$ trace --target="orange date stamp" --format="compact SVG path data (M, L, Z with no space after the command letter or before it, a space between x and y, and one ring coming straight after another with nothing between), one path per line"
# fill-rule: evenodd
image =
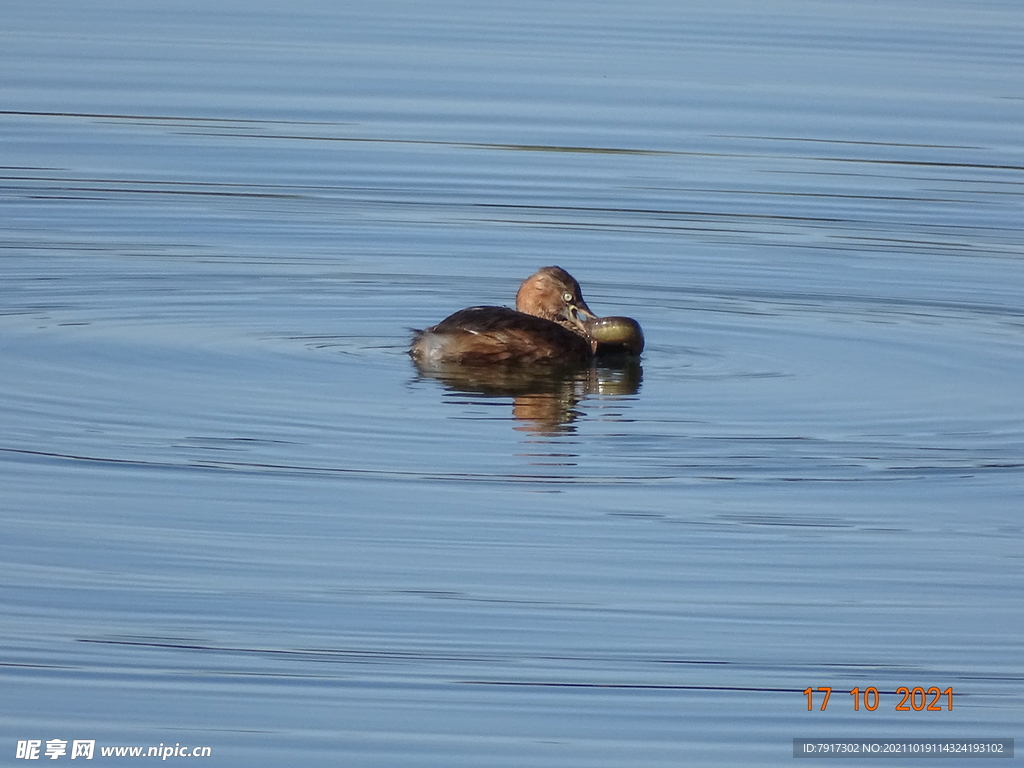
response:
M926 688L919 686L911 688L902 686L891 692L893 696L902 697L894 706L895 711L952 711L954 694L952 686L942 690L936 686ZM860 711L861 707L868 711L878 710L881 694L876 687L860 688L856 687L847 692L852 698L854 711ZM815 688L808 687L803 692L807 699L807 711L814 711L816 698L820 702L819 711L826 710L834 688L823 686Z

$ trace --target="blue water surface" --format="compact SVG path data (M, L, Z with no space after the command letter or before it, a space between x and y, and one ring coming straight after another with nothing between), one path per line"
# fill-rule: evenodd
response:
M1024 382L1024 9L1015 3L637 2L233 2L46 2L5 8L0 57L0 764L16 764L20 740L93 740L98 764L123 764L101 746L210 746L209 765L481 766L790 765L793 738L1009 738L1022 736ZM417 371L406 354L410 334L467 305L512 303L520 280L550 263L569 269L598 313L636 317L648 338L639 366L602 366L544 392L444 381ZM954 689L954 709L897 711L897 687ZM827 711L808 711L805 688L833 687ZM879 708L854 710L850 689L879 689Z

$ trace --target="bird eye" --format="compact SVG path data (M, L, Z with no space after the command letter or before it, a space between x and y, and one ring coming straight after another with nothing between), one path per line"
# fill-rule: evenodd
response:
M573 297L571 293L563 293L562 297L564 301L568 303L572 303L573 299Z

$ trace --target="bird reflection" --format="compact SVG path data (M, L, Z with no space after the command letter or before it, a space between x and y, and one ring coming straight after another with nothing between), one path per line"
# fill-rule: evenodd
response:
M581 414L580 405L587 397L632 395L638 392L642 378L642 367L636 357L623 355L600 358L586 365L566 366L469 366L457 364L424 366L417 365L421 378L435 379L451 391L496 398L512 397L512 415L520 423L515 429L543 435L574 433L574 422Z

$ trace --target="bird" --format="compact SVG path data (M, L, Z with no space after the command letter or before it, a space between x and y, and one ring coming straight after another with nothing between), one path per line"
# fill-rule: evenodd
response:
M409 353L417 364L428 367L441 365L552 364L578 365L588 362L597 352L599 341L588 331L588 322L598 319L585 302L578 282L565 270L555 265L541 269L523 281L516 295L516 308L493 306L475 306L460 310L433 326L415 332Z

